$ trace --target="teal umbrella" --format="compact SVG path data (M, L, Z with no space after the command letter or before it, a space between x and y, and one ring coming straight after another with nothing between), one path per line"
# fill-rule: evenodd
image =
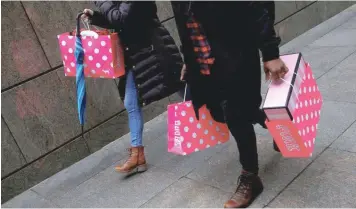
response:
M84 72L84 53L80 32L80 20L81 16L85 13L79 13L77 16L76 38L75 47L76 70L76 82L77 104L79 120L82 128L82 132L83 134L84 120L84 116L86 108L86 90Z

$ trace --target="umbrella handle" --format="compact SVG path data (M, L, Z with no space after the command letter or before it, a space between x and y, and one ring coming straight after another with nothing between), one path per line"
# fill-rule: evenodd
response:
M76 34L77 35L75 36L80 37L80 20L82 15L84 15L84 13L82 12L78 14L77 17L77 24L76 31L77 29Z

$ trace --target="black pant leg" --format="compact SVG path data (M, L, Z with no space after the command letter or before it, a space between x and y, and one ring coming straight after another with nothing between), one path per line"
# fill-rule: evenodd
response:
M240 162L244 170L257 174L258 172L258 157L256 136L253 125L257 122L262 124L265 119L263 112L259 109L262 101L261 92L261 66L259 54L257 49L246 49L241 54L237 63L236 68L230 75L230 79L226 87L227 99L222 106L224 111L225 119L230 130L237 143L238 148L240 155Z
M253 173L258 174L258 160L257 145L256 136L253 125L249 121L238 118L234 112L233 108L228 103L227 101L222 104L225 120L228 126L230 131L235 139L238 147L240 158L240 162L244 170Z

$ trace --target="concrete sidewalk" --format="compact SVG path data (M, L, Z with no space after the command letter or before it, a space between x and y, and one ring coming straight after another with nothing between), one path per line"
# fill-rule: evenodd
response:
M311 159L286 159L272 149L272 139L266 131L256 126L260 164L260 174L266 189L251 207L356 207L356 144L356 6L353 6L288 43L281 48L282 53L297 52L301 51L306 59L311 65L324 99L323 107L315 151ZM224 202L230 197L236 188L237 178L241 169L238 162L237 148L233 139L222 145L186 156L176 156L166 152L166 112L146 124L144 134L148 162L151 166L147 172L130 177L126 177L115 172L113 166L126 159L126 149L129 144L129 136L122 137L97 152L35 186L2 205L4 207L140 207L222 207ZM263 93L267 91L267 86L263 85Z

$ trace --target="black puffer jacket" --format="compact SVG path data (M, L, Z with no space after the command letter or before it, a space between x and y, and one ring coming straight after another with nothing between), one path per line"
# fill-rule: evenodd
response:
M181 89L183 84L180 81L180 71L183 65L182 59L178 48L169 33L160 22L157 16L157 10L155 2L104 1L96 1L95 4L100 11L95 11L90 23L100 27L114 29L118 32L125 49L125 64L126 70L132 70L134 75L137 88L140 96L139 101L143 106L166 97ZM126 78L122 77L119 83L119 90L122 100L125 94L125 88Z

